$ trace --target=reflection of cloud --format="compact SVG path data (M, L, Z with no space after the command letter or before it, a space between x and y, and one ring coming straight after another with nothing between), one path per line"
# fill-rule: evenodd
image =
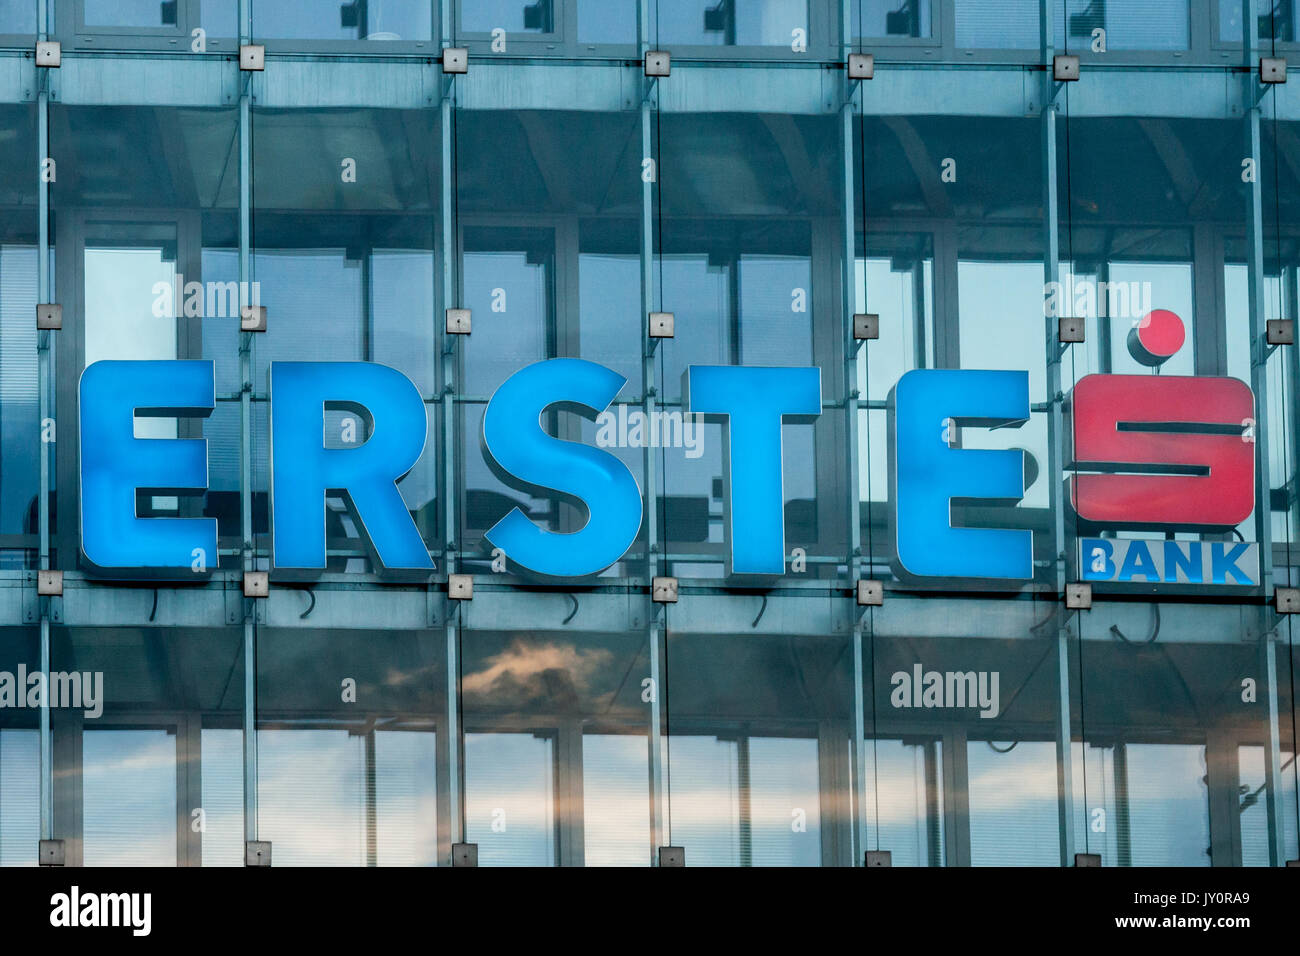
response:
M550 670L563 673L576 690L585 690L590 675L609 661L611 653L606 649L580 650L572 644L559 644L552 642L536 644L516 639L507 650L488 658L484 669L464 675L462 685L464 693L479 693L488 691L501 680L525 684Z

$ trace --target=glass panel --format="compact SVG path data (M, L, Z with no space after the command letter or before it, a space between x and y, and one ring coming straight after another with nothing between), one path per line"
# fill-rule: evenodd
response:
M36 141L36 111L32 105L0 107L0 124L12 134L0 139L0 220L0 342L0 461L0 534L37 534L37 498L39 493L40 431L36 336L32 317L37 300L37 215L36 178L24 170L30 170L30 144ZM25 551L0 551L0 561L7 567L29 567L35 554Z
M1258 38L1262 40L1273 39L1284 42L1294 42L1296 38L1296 0L1262 0L1257 6L1259 12L1256 27ZM1239 44L1243 42L1243 0L1217 0L1218 18L1218 38L1224 42Z
M1183 50L1189 47L1189 21L1188 0L1065 0L1064 9L1058 2L1053 9L1055 44L1059 50L1105 52L1124 50ZM1034 50L1039 44L1039 0L954 0L956 19L956 48Z
M258 636L258 837L273 842L276 865L436 865L439 860L439 762L448 758L435 731L446 710L441 700L445 686L443 634L408 630L368 632L260 630ZM345 593L322 588L319 600L330 601ZM307 613L317 613L314 595Z
M537 594L544 607L535 608L534 621L554 621L546 631L534 626L511 632L465 631L461 642L466 774L466 826L470 841L480 843L480 864L489 865L646 865L651 861L649 746L648 644L643 632L609 633L586 632L583 621L626 611L609 593Z
M83 849L85 866L174 866L177 861L177 804L176 735L163 729L97 730L86 732L82 737Z
M243 799L243 730L236 728L218 728L204 727L201 732L201 767L203 824L201 843L202 857L204 866L245 866Z
M36 4L25 0L0 0L0 34L32 34L36 33L37 8Z
M868 741L866 747L866 798L863 809L868 832L879 847L890 849L892 866L941 866L945 861L942 740L902 739L882 738Z
M580 44L631 44L637 42L638 36L636 0L577 0L577 34Z
M666 171L657 208L662 238L655 279L662 308L675 314L675 335L658 347L658 389L666 409L681 408L684 372L692 365L820 367L823 399L827 398L842 336L836 310L830 307L831 286L812 281L822 263L813 252L822 249L824 215L835 216L828 168L804 160L836 149L834 125L806 116L755 117L733 114L670 114L659 118L661 165ZM675 574L692 577L723 577L727 523L747 518L727 514L723 426L690 413L699 434L697 448L664 447L660 464L664 546L677 562ZM842 466L841 417L824 412L812 423L788 417L782 423L783 523L787 557L797 547L815 556L841 555L846 535L842 520L843 498L831 492L831 477ZM723 158L741 166L725 177L694 175ZM815 578L831 572L826 563L813 561L803 572Z
M56 106L51 109L51 154L66 173L51 185L51 213L61 268L56 274L55 295L64 304L64 330L76 345L60 358L59 373L67 394L74 394L81 368L101 359L212 359L215 366L218 409L208 418L136 420L137 437L207 438L209 490L176 496L140 496L139 515L216 517L227 566L234 558L232 538L239 534L238 423L227 407L238 393L237 356L239 293L237 266L237 110ZM76 439L56 445L67 488L75 489ZM76 522L67 522L60 549L71 555L79 553ZM68 506L75 516L75 497Z
M556 863L556 814L554 784L554 750L552 738L536 734L516 733L467 733L464 739L465 765L466 840L479 845L479 865L552 866Z
M551 33L556 31L556 17L560 3L555 0L459 0L460 16L457 32L489 33L498 28L505 30L508 34L513 32L536 33Z
M84 22L88 27L105 26L151 28L158 29L177 26L178 11L176 2L169 3L156 0L81 0Z
M971 864L975 866L1057 866L1060 862L1058 846L1059 828L1057 786L1056 746L1054 742L973 740L968 743L970 842ZM1007 786L1010 780L1016 781L1015 788Z
M588 866L650 866L652 852L648 839L650 832L650 803L647 786L648 744L646 737L632 734L603 734L585 733L583 737L583 803L584 863Z
M558 111L460 111L456 115L457 157L475 156L474 162L461 162L457 174L457 215L462 238L462 305L472 310L473 334L453 337L461 371L458 389L463 507L460 511L465 550L481 556L485 570L491 549L481 534L518 506L533 522L552 531L577 531L588 519L585 507L578 507L568 497L523 483L490 465L481 443L482 415L487 401L510 375L546 358L580 357L607 365L627 378L620 399L624 426L641 387L640 345L642 312L637 218L640 183L639 128L634 114L571 113ZM619 426L619 406L614 406L607 420L557 407L545 413L544 428L554 437L606 447L639 477L644 453L627 427ZM609 574L625 573L619 563Z
M39 633L37 629L6 628L0 631L0 705L0 866L34 866L37 862L37 847L40 836L39 707L27 707L31 689L27 678L39 668Z
M657 27L660 40L664 44L719 46L783 46L789 49L797 30L808 30L808 0L677 0L670 3L661 3L658 8Z
M901 38L930 37L932 33L931 0L856 0L852 10L854 36L866 38Z
M252 26L254 36L260 38L390 41L430 41L432 37L432 10L435 5L428 0L301 0L288 4L260 0L252 5Z
M80 807L84 846L69 841L69 865L218 865L243 862L242 741L239 729L243 702L242 633L238 628L53 628L51 634L51 716L55 807ZM60 812L54 824L59 834L76 833L76 825ZM212 739L210 728L223 728L229 736ZM204 753L204 743L214 743L210 760ZM204 860L204 845L212 849L213 859Z
M671 617L687 618L698 599L686 598L671 610L666 650L667 724L667 816L672 844L685 847L689 866L834 865L845 846L834 842L847 824L847 794L827 781L847 780L852 701L850 655L845 640L807 634L822 618L824 605L812 597L773 597L759 618L785 621L797 634L752 633L741 635L676 632ZM744 615L748 625L760 603L733 596L710 613L716 616Z
M416 111L388 110L254 111L254 284L249 291L268 311L267 331L254 341L252 379L257 395L263 396L271 361L372 361L388 365L407 375L428 403L429 438L419 461L398 487L430 548L439 549L437 493L437 421L434 345L434 240L438 152L433 129ZM328 501L327 547L360 555L367 551L348 503L332 496ZM269 446L265 405L255 410L254 471L257 498L267 494ZM325 414L326 430L333 447L344 447L358 436L344 430L350 416L340 411ZM362 571L368 566L363 558L330 557L331 570Z

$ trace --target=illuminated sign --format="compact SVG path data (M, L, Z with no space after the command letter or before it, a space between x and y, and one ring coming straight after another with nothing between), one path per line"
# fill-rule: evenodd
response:
M1235 379L1144 375L1088 375L1068 395L1067 498L1078 519L1080 576L1085 580L1146 584L1257 585L1258 547L1244 542L1116 538L1136 531L1229 533L1251 516L1255 494L1254 399L1249 387ZM428 416L419 390L397 370L367 362L273 362L269 369L272 563L276 569L323 570L326 566L326 498L345 498L379 568L429 571L434 564L396 485L423 455ZM965 526L954 516L963 505L1013 505L1023 499L1028 465L1024 450L962 447L963 428L1019 428L1031 419L1029 375L1022 370L920 369L903 374L889 396L890 498L899 574L925 578L1027 580L1033 577L1033 531L1027 528ZM217 528L213 518L140 517L137 495L176 495L208 488L207 444L203 438L136 438L136 417L207 417L215 407L214 364L209 361L103 361L86 368L80 383L82 548L89 562L103 568L203 571L216 564ZM569 410L596 422L627 382L616 372L588 360L559 357L518 370L492 396L482 418L483 457L504 483L533 495L562 498L586 514L580 528L569 532L549 531L515 507L484 535L517 568L556 580L589 578L618 562L633 544L643 523L642 492L633 473L609 450L551 436L542 423L549 410ZM807 367L691 366L682 377L682 411L722 425L723 534L729 574L779 576L785 569L785 468L811 468L810 461L785 462L783 424L815 421L822 409L820 369ZM1129 335L1135 360L1156 368L1183 344L1182 322L1170 312L1152 312ZM322 438L326 414L344 411L363 424L364 441L337 448Z

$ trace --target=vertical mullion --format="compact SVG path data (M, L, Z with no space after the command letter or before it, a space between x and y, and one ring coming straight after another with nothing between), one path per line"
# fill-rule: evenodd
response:
M49 154L49 71L35 66L37 72L38 152L38 302L51 302L49 230L49 185L43 174L43 161ZM52 735L48 694L41 696L39 744L40 758L40 833L42 840L53 837L53 788ZM39 528L39 569L50 569L50 459L53 443L43 441L40 449ZM38 333L38 377L40 428L51 418L52 408L51 397L54 341L49 330ZM51 650L49 598L40 600L40 667L45 683L49 687ZM47 40L47 5L45 0L37 0L38 40Z
M445 310L458 304L458 258L456 252L457 222L453 219L456 208L452 174L455 155L453 139L455 78L440 77L439 121L440 135L440 162L439 166L441 273L437 286L440 296L439 307L435 315L435 338L441 357L442 380L440 397L442 409L443 509L444 576L456 572L458 537L457 496L459 467L456 452L456 400L457 386L455 341L446 331ZM459 648L460 618L453 622L448 600L445 622L446 676L446 725L448 764L447 795L450 843L463 842L465 833L462 793L463 776ZM452 47L452 0L440 0L441 47Z
M1264 271L1262 188L1261 111L1259 101L1264 92L1254 73L1260 51L1257 35L1258 0L1243 0L1243 56L1244 60L1243 91L1244 128L1246 153L1255 162L1256 174L1247 185L1247 267L1252 365L1252 386L1256 399L1256 539L1260 556L1261 587L1266 601L1273 595L1270 490L1269 413L1267 362L1270 352L1265 334ZM1265 624L1270 612L1266 603L1260 610L1259 646L1260 662L1266 682L1265 697L1267 704L1267 743L1265 753L1265 798L1270 866L1278 866L1285 857L1277 803L1277 786L1281 778L1275 655L1273 651L1273 630Z
M856 255L854 189L856 177L855 153L853 141L856 96L861 87L847 86L840 109L841 215L841 336L844 361L845 483L848 542L846 561L850 598L856 610L856 590L861 571L862 555L860 509L858 425L860 397L867 384L857 374L858 341L853 338L853 316L856 305ZM851 866L863 865L867 843L866 810L864 639L867 616L858 608L853 629L853 761L851 785L855 793ZM851 0L841 0L840 9L841 54L846 63L852 44Z
M256 714L256 627L248 600L241 599L243 603L244 694L243 709L244 828L246 841L257 841L257 814L258 756ZM252 465L252 333L241 331L239 342L240 381L240 446L241 564L244 573L255 569L252 517L253 484ZM240 73L239 124L239 292L241 309L250 304L251 272L251 73ZM239 31L241 44L249 44L251 36L251 17L250 0L239 0Z
M655 150L652 124L654 117L651 95L653 88L641 77L642 93L639 108L641 159L653 159L654 174L649 182L642 176L640 226L642 381L642 409L648 421L653 421L656 407L655 366L655 340L649 338L649 315L654 309L654 189L662 173ZM664 607L650 601L647 586L649 662L651 686L649 739L650 779L651 865L657 865L657 847L666 845L672 837L664 818L664 742L662 733L663 665L660 640L667 640ZM647 578L652 579L659 571L659 508L655 451L648 443L643 450L646 520ZM651 25L649 0L638 0L638 47L641 63L650 48Z

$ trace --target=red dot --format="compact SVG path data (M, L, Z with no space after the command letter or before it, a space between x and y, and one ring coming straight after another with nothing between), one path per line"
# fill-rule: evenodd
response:
M1185 327L1179 316L1170 310L1157 309L1146 314L1139 322L1137 328L1138 338L1143 348L1154 357L1167 358L1175 354L1185 342Z

